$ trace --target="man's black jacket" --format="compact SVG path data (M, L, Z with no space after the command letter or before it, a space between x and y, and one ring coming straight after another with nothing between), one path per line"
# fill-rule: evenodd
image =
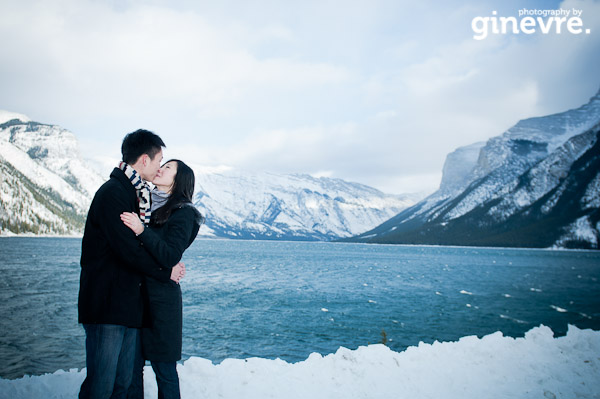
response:
M82 243L80 287L78 304L79 322L86 324L114 324L137 328L142 327L143 312L142 283L142 275L147 275L161 281L169 281L172 265L160 265L147 252L131 230L123 224L120 218L122 212L138 212L139 208L136 191L126 176L118 167L111 172L110 179L98 189L90 206L86 222Z

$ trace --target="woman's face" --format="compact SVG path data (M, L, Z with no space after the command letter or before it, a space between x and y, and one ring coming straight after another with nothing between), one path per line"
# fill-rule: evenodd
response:
M172 186L177 172L177 162L171 161L166 163L159 169L155 179L151 182L158 187L161 191L170 192Z

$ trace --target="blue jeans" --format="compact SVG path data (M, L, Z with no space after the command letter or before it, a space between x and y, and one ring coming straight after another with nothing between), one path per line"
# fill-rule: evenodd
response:
M105 324L84 324L86 335L86 359L87 375L81 387L79 395L79 399L126 399L127 390L131 382L133 370L135 353L135 347L139 334L139 329L125 327L125 326Z
M128 392L127 399L144 399L143 374L143 370L145 365L145 361L142 355L141 342L141 333L136 341L135 352L135 357L133 369L133 374L131 383Z
M158 389L158 399L180 399L180 390L178 374L176 368L176 362L160 362L150 361L156 377ZM130 399L144 399L143 378L143 370L145 363L142 353L141 346L141 334L136 342L136 351L133 371L133 375L127 398Z
M178 374L176 368L176 362L156 362L152 361L151 364L156 376L158 388L158 399L180 399L180 390Z

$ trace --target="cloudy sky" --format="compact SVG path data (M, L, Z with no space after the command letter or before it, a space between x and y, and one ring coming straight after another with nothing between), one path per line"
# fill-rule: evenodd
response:
M84 157L111 164L118 160L122 135L141 127L155 131L167 142L166 157L175 157L204 166L337 177L373 186L389 193L432 191L438 187L445 155L457 148L498 135L521 119L563 111L583 104L600 89L600 0L542 1L484 0L461 1L347 0L332 1L154 0L0 0L0 109L21 113L38 122L57 124L72 131L78 137ZM561 32L523 34L491 34L477 41L471 23L476 17L517 17L522 10L581 9L582 33L570 33L563 24Z

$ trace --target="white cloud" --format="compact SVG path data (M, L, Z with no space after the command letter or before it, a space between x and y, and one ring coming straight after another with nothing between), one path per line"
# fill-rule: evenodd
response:
M258 59L247 50L247 42L254 39L241 35L247 32L214 25L198 14L155 6L141 5L118 12L102 2L80 1L64 1L52 7L40 1L3 18L2 23L4 37L11 37L22 45L4 53L18 63L23 56L29 64L44 63L17 77L26 91L41 90L52 93L65 102L64 94L80 98L79 105L74 111L93 116L100 110L106 116L142 113L149 107L156 113L174 106L181 106L189 112L210 118L213 114L232 115L234 106L247 99L249 91L276 89L293 90L338 83L348 78L348 72L343 68L323 62L311 62L281 58ZM267 36L285 37L285 28L267 30ZM54 81L38 74L43 69L50 69L55 76ZM27 87L27 83L32 77L41 79L38 87ZM8 21L29 20L33 23L20 27ZM256 34L258 40L266 35L264 30ZM60 113L60 105L47 104L53 108Z
M0 76L2 108L26 114L36 121L58 124L73 131L98 160L117 153L124 133L142 127L156 131L167 141L167 153L206 165L228 165L246 169L309 173L349 179L394 192L423 190L425 185L436 188L445 156L456 148L499 134L522 118L561 111L584 103L599 88L600 2L587 0L566 0L561 7L584 9L583 20L592 35L495 35L480 41L472 39L471 18L496 10L503 15L515 14L522 3L515 1L444 2L431 0L417 3L405 1L304 2L282 5L270 2L235 3L200 2L63 0L52 2L27 0L3 3L0 19ZM555 7L558 3L539 2L536 7Z

